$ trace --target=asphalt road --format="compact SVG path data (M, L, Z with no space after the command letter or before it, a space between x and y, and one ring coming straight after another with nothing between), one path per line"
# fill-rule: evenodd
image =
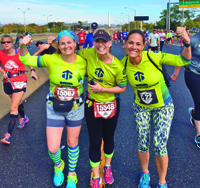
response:
M52 181L53 177L53 163L49 157L47 152L47 148L45 130L46 118L45 103L45 99L49 86L48 82L28 98L25 104L26 114L30 120L22 130L14 129L12 139L10 145L0 144L0 188L53 188L54 186ZM170 137L168 143L169 163L167 177L168 188L200 188L200 151L196 146L194 142L195 132L195 128L191 126L189 119L188 108L194 104L189 92L184 82L184 70L182 68L178 79L169 89L175 105L175 113L171 129ZM137 155L137 138L134 119L132 113L133 91L132 87L128 85L127 91L121 95L121 109L118 124L115 135L115 152L112 161L112 165L115 182L110 186L105 186L112 188L137 188L139 181L141 169ZM76 170L78 177L78 181L77 188L89 188L90 176L91 168L90 168L88 155L89 141L86 124L84 119L79 139L80 151L80 156ZM158 176L156 168L152 140L151 141L149 170L151 177L150 188L157 188ZM112 47L112 52L116 57L121 58L125 55L125 50L122 49L122 45L118 43ZM6 127L9 115L0 120L0 137L7 131ZM171 53L179 54L180 46L173 46L170 48L165 46L163 51ZM67 162L67 146L62 151L62 159ZM64 130L61 146L66 146L66 134ZM173 74L174 67L167 66L168 73ZM37 49L31 44L30 54L34 53ZM64 173L66 178L68 169L67 164ZM66 180L61 187L66 187ZM152 133L150 138L153 138ZM153 125L152 130L153 133Z

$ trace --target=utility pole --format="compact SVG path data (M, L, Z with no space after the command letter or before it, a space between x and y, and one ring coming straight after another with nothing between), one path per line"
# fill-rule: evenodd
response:
M25 13L27 10L31 10L28 8L25 10L23 10L20 8L17 9L20 10L23 12L24 18L24 29L26 34L26 30L25 19Z

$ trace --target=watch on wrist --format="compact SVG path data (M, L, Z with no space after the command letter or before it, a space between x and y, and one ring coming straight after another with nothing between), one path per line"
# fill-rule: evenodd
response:
M36 72L35 69L32 69L30 70Z
M190 44L186 44L183 40L183 43L186 48L190 47Z

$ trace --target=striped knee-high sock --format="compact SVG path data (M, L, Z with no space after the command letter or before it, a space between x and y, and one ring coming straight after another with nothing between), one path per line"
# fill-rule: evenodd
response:
M55 153L50 153L48 149L48 152L49 156L53 161L56 166L58 166L61 162L61 150L59 147L59 150Z
M69 172L75 172L75 169L78 161L79 153L79 145L75 146L77 147L71 148L73 147L68 147L68 156L69 168Z

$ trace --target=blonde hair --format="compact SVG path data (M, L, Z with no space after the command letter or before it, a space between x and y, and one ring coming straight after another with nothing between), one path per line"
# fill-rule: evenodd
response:
M6 34L1 37L1 42L3 42L4 38L9 38L13 44L13 38L9 35Z

